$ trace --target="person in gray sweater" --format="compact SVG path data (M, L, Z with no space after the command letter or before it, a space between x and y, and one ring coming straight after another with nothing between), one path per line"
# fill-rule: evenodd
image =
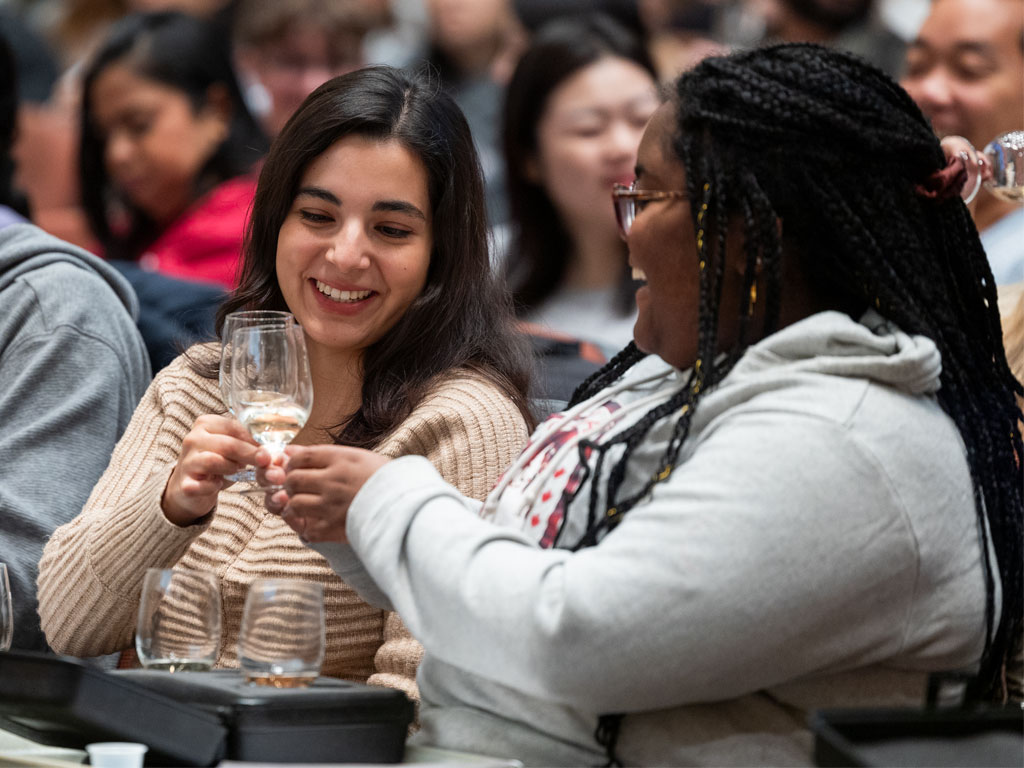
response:
M27 223L15 223L0 229L0 422L0 468L0 558L9 569L14 611L13 648L42 651L47 648L37 612L36 590L37 568L44 543L54 529L77 516L109 460L112 451L151 378L148 358L135 322L140 307L128 282L100 259Z
M960 193L963 161L948 161L919 109L885 74L851 55L811 45L783 45L707 60L677 81L673 99L654 115L641 142L635 185L613 195L639 288L634 343L579 389L568 409L543 423L481 507L467 501L418 458L386 459L349 448L289 447L286 466L267 469L268 480L285 482L268 504L370 602L395 608L423 645L419 742L519 759L530 765L812 765L808 713L821 707L921 705L932 674L967 673L967 700L1007 699L1007 667L1024 609L1024 512L1017 382L1004 359L993 277Z

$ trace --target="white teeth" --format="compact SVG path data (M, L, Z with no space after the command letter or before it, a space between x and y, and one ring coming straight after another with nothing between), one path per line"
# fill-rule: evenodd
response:
M647 282L647 278L645 272L637 267L632 267L632 278L635 280Z
M368 290L354 291L344 291L333 288L316 279L316 285L319 291L336 302L355 302L365 299L371 295L372 291Z

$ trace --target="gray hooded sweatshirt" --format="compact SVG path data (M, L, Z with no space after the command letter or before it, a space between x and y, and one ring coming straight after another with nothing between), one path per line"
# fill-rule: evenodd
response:
M579 436L602 443L686 385L687 375L652 357L640 362L620 383L539 426L520 460L508 470L482 509L459 495L422 459L408 456L386 464L358 492L347 514L348 545L317 545L341 576L367 598L395 608L426 650L418 675L422 728L416 739L440 746L520 759L532 765L593 765L604 761L594 734L601 713L624 713L617 753L627 765L811 765L808 711L829 706L919 705L929 671L975 667L983 647L985 593L971 480L959 431L936 402L941 358L930 339L906 334L870 312L859 323L838 312L824 312L795 323L751 347L724 380L702 398L675 466L595 547L570 551L586 527L590 483L579 469ZM633 454L618 498L626 498L657 473L678 412L655 424ZM599 481L601 488L618 453L614 447ZM582 492L565 494L583 476Z
M139 305L127 281L100 259L29 224L16 224L0 229L0 561L7 563L11 582L15 622L13 644L15 648L41 650L47 648L38 619L36 597L37 567L44 543L53 530L78 514L109 460L113 448L150 379L148 359L135 323Z

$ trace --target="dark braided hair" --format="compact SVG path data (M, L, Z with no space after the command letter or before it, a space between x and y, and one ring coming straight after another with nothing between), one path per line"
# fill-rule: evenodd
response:
M928 200L914 189L945 165L945 157L927 120L907 94L881 71L854 56L808 44L788 44L706 60L676 83L677 130L670 149L686 170L700 262L700 314L696 358L686 388L605 444L586 443L598 456L591 489L591 526L577 546L592 545L672 470L703 392L723 379L748 345L778 329L783 289L782 250L795 257L816 295L856 318L872 307L907 333L926 336L935 342L943 360L937 402L956 424L964 442L973 485L986 589L986 640L979 673L967 691L972 700L1005 697L1004 665L1013 633L1020 630L1023 598L1024 520L1020 415L1015 398L1023 389L1010 372L1004 355L993 277L969 213L957 196ZM737 341L720 344L718 330L725 264L726 220L741 222L745 260ZM630 454L657 421L674 413L680 414L661 466L639 493L618 498ZM643 356L632 344L578 389L572 403L587 399L622 375ZM596 511L603 456L617 443L626 449L607 473L605 514ZM998 623L995 599L997 574L1003 591ZM764 311L754 314L755 303L764 301Z

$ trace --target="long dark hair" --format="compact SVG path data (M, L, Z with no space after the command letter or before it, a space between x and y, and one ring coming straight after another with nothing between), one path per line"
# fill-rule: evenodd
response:
M540 305L563 285L573 249L571 236L543 186L527 177L527 169L538 150L537 130L551 94L559 85L577 72L605 57L623 58L637 64L656 77L654 67L640 39L607 15L593 14L577 18L557 18L541 28L520 60L507 89L503 118L503 145L506 168L506 185L514 234L506 269L512 284L517 312L526 313ZM624 316L634 308L634 288L623 247L622 267L616 304Z
M107 255L113 258L134 259L160 234L160 227L146 214L119 196L107 173L105 158L106 138L97 131L91 94L94 81L112 64L125 62L140 76L183 91L196 111L206 104L211 86L222 86L230 102L231 113L227 135L204 165L195 181L195 198L199 197L221 182L248 172L266 150L267 141L245 105L234 73L228 41L221 26L184 13L170 11L132 14L118 21L90 62L83 78L81 118L81 140L78 164L83 207L90 226ZM123 210L127 226L113 226L114 210Z
M1005 695L1002 671L1013 632L1019 630L1022 615L1024 523L1021 435L1015 398L1023 389L1010 372L1003 349L994 280L971 217L959 198L928 199L915 189L946 164L943 153L925 117L907 94L886 75L856 57L808 44L778 46L706 61L677 81L677 132L670 149L685 168L695 227L711 233L698 244L701 259L698 355L687 388L615 438L627 446L626 454L608 473L607 505L619 511L600 523L603 529L614 527L660 477L639 493L623 499L617 497L631 449L659 418L682 411L663 461L669 475L703 392L723 379L751 341L778 328L782 290L779 218L784 222L787 248L791 245L815 289L837 306L860 312L872 307L906 332L933 339L942 357L941 386L936 398L961 433L973 482L986 586L986 641L979 674L968 691L974 699ZM742 222L746 262L741 301L739 339L723 356L717 336L725 261L726 218ZM643 355L632 344L576 392L574 402L590 396L622 374ZM766 303L763 326L755 331L749 318L754 301ZM995 621L996 574L1003 590L999 621ZM759 268L762 272L757 293L750 292ZM989 541L997 562L989 559Z
M392 329L366 350L363 360L362 404L357 412L346 419L334 436L337 443L372 448L404 419L438 378L458 368L469 368L489 378L516 403L530 426L533 422L527 402L530 368L528 351L513 329L510 297L491 272L481 170L466 120L452 99L425 76L411 76L389 67L369 67L329 80L308 96L274 142L260 174L244 250L240 283L218 312L217 331L228 313L245 309L287 310L275 273L278 233L292 205L305 167L341 138L354 135L401 143L421 160L427 172L434 238L426 283L422 292Z

